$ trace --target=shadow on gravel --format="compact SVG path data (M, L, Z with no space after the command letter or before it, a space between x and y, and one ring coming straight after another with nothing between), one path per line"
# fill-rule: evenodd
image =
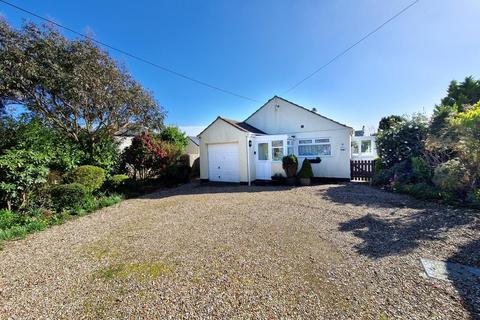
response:
M369 213L339 224L339 230L343 232L350 232L364 241L354 247L358 253L373 259L408 253L420 246L422 242L443 240L450 229L461 227L468 229L480 231L480 212L462 208L455 208L419 201L404 195L400 195L383 192L370 187L352 184L347 184L330 188L320 193L323 198L342 204L349 204L366 208L386 208L385 213L373 214ZM474 284L471 280L467 283L453 276L453 269L449 274L449 279L462 297L465 308L470 312L472 319L480 319L480 279ZM480 239L475 239L460 247L457 252L447 260L480 268Z
M294 187L286 186L258 185L246 186L248 185L241 185L237 183L211 182L201 183L197 181L175 187L161 189L155 192L144 195L138 198L145 199L159 199L173 196L184 195L192 195L213 194L211 195L222 193L251 193L260 192L283 191L289 190Z
M480 277L475 280L468 279L468 280L453 276L455 274L454 270L450 271L447 269L449 272L449 279L455 287L462 298L465 309L469 311L472 319L480 319ZM455 262L463 263L475 266L480 267L480 239L472 241L465 245L459 248L456 254L450 257L449 260Z

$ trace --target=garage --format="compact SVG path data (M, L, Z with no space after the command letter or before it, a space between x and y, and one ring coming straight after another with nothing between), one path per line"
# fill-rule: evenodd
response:
M208 144L208 165L209 179L210 181L233 182L240 182L240 178L239 147L238 143L224 143L220 144Z

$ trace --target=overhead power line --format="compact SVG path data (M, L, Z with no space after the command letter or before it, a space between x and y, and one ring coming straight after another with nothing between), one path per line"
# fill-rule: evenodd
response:
M259 102L258 100L251 98L217 86L192 77L163 66L119 48L113 46L101 41L95 39L85 34L68 27L28 10L6 1L0 0L0 2L5 4L11 7L23 12L61 28L79 36L83 37L102 46L118 52L136 60L140 61L163 71L198 84L209 88L235 97L254 102Z
M414 1L387 20L370 32L338 54L331 59L301 80L284 92L284 93L288 93L296 88L304 82L312 77L320 71L344 55L355 47L362 42L377 32L389 23L401 15L409 9L419 2L419 0Z

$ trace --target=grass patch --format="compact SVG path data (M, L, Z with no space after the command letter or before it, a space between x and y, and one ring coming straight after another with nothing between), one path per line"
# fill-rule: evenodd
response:
M0 210L0 250L2 250L4 246L3 240L16 240L24 238L29 234L41 231L53 225L58 225L63 223L74 215L82 216L90 213L102 208L116 204L122 201L123 197L119 195L103 195L96 198L92 197L85 201L85 205L80 208L76 208L58 213L52 213L46 214L36 210L24 213L5 210Z
M158 262L145 262L141 263L121 264L112 265L99 271L97 275L101 278L110 279L121 279L131 277L150 278L155 279L160 276L164 276L169 274L173 272L176 267L172 264L167 264L162 262L156 261Z

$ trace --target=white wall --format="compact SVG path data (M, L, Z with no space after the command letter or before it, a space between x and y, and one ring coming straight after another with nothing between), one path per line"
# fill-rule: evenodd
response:
M123 150L131 145L133 138L133 136L116 136L114 137L115 141L119 144L119 151L122 152Z
M186 147L186 153L189 154L199 154L200 150L199 146L197 145L189 138L188 141L188 143Z
M263 107L247 119L246 122L255 127L269 134L287 134L290 136L295 136L295 140L306 138L330 138L332 147L332 156L321 156L322 160L320 164L311 164L315 177L344 178L350 178L350 141L353 129L345 126L306 110L280 98L276 97L270 101ZM272 175L276 173L284 174L281 162L272 162ZM299 157L299 169L303 161L304 157ZM295 144L295 154L298 155L297 146Z
M280 98L275 97L255 113L248 118L245 122L269 134L301 133L314 132L321 130L343 130L347 129L353 131L353 129L344 126L333 121L320 116L310 111L306 110Z
M231 143L239 143L240 182L248 182L247 168L246 145L247 133L236 128L219 118L218 118L203 132L199 135L200 141L200 179L209 179L208 168L208 144Z
M312 157L302 157L298 156L298 139L317 138L330 138L332 154L331 156L320 156L322 162L318 163L312 163L312 167L315 177L334 178L350 178L350 130L323 130L321 131L310 132L306 133L302 132L289 133L288 136L295 136L294 152L299 160L299 171L305 158L314 158ZM272 162L272 175L276 173L284 174L281 161L276 162Z

